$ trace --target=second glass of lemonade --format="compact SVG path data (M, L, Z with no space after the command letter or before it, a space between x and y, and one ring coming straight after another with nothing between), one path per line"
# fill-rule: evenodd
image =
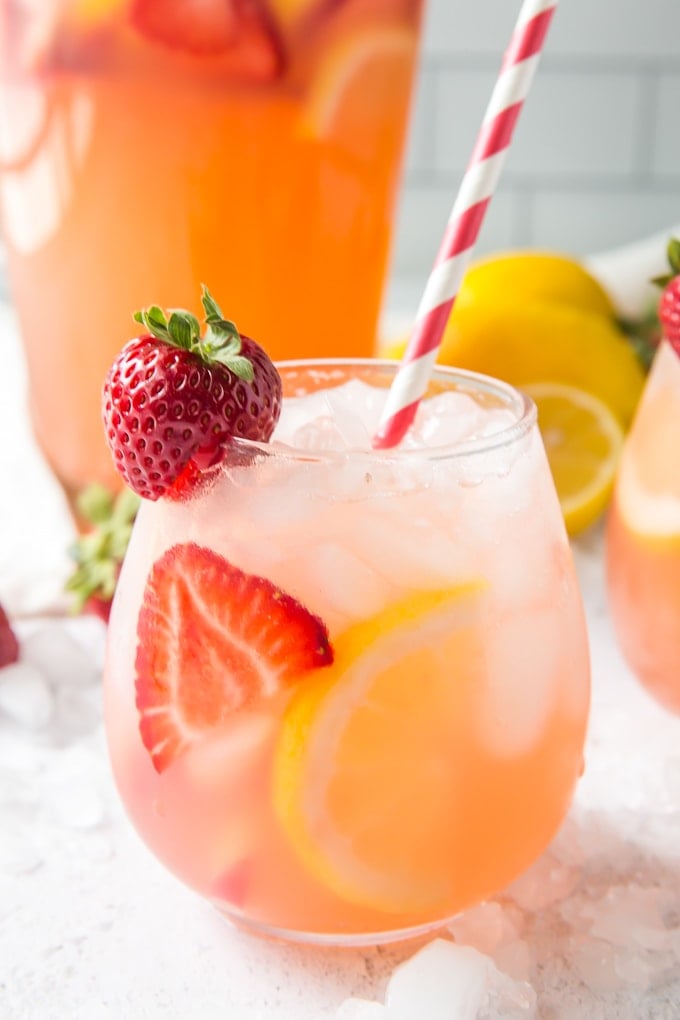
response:
M644 391L622 453L607 529L607 569L609 601L616 633L624 655L633 672L653 697L671 711L680 714L680 656L678 641L680 630L680 356L668 340L664 340L656 353Z
M33 427L46 457L70 495L94 481L116 484L100 430L100 389L109 364L130 328L128 310L157 301L191 308L204 280L229 299L230 308L246 334L266 337L273 358L373 354L394 215L400 165L424 0L206 0L185 5L156 0L0 0L0 217L11 285L26 351ZM344 296L352 293L352 322L346 321Z
M393 363L344 360L281 364L285 406L270 444L233 440L225 459L191 499L143 502L118 587L111 620L105 682L107 734L116 783L133 824L159 861L236 923L259 933L305 941L344 944L379 943L438 928L456 913L502 889L542 852L566 815L581 768L589 699L589 659L584 618L568 541L531 402L509 386L477 375L437 368L408 439L398 450L373 452L370 441L396 368Z

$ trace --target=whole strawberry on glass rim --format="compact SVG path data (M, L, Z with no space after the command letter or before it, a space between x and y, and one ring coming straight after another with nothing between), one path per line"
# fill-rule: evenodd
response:
M178 499L190 493L203 479L205 470L218 465L233 438L268 442L280 415L282 390L280 377L271 359L256 341L239 333L234 323L224 317L205 285L201 290L206 326L203 335L197 318L185 309L171 309L169 315L156 305L136 313L133 317L149 331L129 341L113 362L103 387L103 415L106 437L116 467L127 485L138 495L152 501L162 496Z
M667 246L667 255L670 272L656 278L652 281L663 288L658 307L658 315L663 335L680 357L680 240L672 237Z

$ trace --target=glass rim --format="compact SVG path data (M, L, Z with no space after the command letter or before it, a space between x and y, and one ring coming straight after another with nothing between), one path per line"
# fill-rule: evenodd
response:
M490 375L451 366L435 364L429 380L436 381L438 377L451 382L460 381L469 391L494 395L502 401L499 406L513 410L516 416L514 421L488 436L451 442L434 446L403 449L364 449L352 446L334 449L315 450L290 444L285 441L261 442L244 439L233 439L232 444L244 450L259 451L275 457L312 462L330 462L348 458L370 462L383 462L454 459L482 454L515 444L537 424L537 408L531 397L520 388ZM282 374L314 368L325 369L357 367L385 372L386 377L394 377L401 362L391 359L364 357L321 357L275 361L276 368Z

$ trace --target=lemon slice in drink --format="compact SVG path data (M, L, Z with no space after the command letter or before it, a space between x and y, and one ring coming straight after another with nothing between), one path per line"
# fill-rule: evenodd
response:
M555 382L543 382L524 386L525 392L537 403L538 421L568 532L574 536L596 521L606 507L611 493L624 435L622 427L613 412L595 395L573 386Z
M304 132L317 138L336 136L342 139L342 144L360 152L367 150L370 146L390 144L403 129L404 110L409 101L412 69L417 46L417 32L405 25L396 23L353 27L338 37L329 47L310 86L303 115L302 125Z
M483 661L483 639L477 620L484 586L476 581L450 590L420 593L347 630L335 643L335 663L304 682L291 701L284 719L274 762L274 804L279 819L304 866L328 887L350 901L392 912L447 908L455 878L451 864L455 845L463 836L454 819L459 777L456 733L470 721L468 707Z

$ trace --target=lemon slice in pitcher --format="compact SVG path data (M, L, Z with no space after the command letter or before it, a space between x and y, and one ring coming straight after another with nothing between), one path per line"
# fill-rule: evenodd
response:
M459 780L456 733L467 718L465 710L482 663L483 643L477 620L483 584L472 583L445 591L420 593L353 627L336 640L334 664L303 682L287 709L275 757L274 798L276 812L296 852L306 867L330 888L348 900L392 912L445 908L451 897L453 848L462 835L455 826L455 805Z
M391 144L403 125L403 112L409 101L412 69L417 47L417 35L414 29L402 24L375 24L351 29L333 41L311 83L303 115L303 131L316 138L335 137L342 140L342 144L360 152L376 145Z

